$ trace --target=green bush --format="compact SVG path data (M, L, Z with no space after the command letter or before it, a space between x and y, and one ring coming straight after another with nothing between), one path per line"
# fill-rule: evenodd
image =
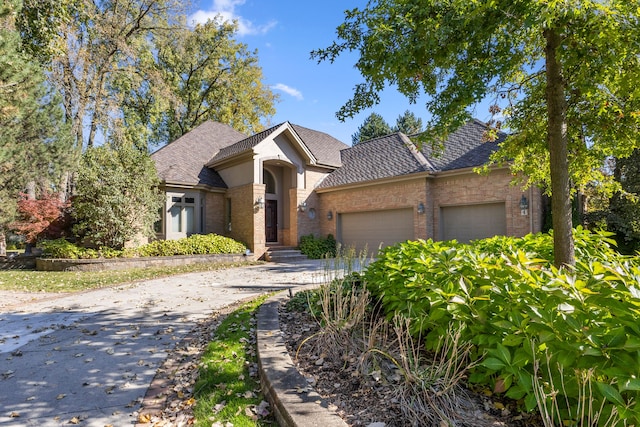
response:
M316 237L312 234L300 236L299 250L310 259L332 258L336 256L336 242L332 234L330 234L325 238Z
M558 270L552 264L552 236L540 234L527 236L521 239L501 237L464 244L452 242L412 241L385 248L365 272L365 280L372 294L379 299L388 316L399 313L411 318L415 337L422 337L428 350L434 350L450 327L463 326L463 339L474 345L474 358L480 361L469 378L470 382L492 385L497 390L504 390L507 397L523 401L529 411L537 405L533 385L534 363L541 364L537 374L540 384L564 384L556 398L560 408L559 424L574 425L577 414L569 413L580 397L579 376L587 370L595 369L593 397L604 402L604 419L615 409L633 425L640 421L640 343L640 262L638 258L621 256L610 246L612 242L605 233L593 234L579 228L575 232L577 262L575 269Z
M42 241L43 255L53 258L81 259L104 258L131 257L141 256L145 257L203 254L223 254L242 253L246 252L246 246L230 238L214 234L206 235L193 235L187 238L176 240L158 240L139 247L121 250L105 247L98 249L80 247L64 239Z

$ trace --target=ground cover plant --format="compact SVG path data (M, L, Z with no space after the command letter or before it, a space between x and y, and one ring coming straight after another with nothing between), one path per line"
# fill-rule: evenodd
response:
M487 385L495 392L520 401L528 411L539 407L548 425L637 425L640 421L640 378L640 326L637 320L640 313L640 263L639 258L619 255L612 247L613 242L605 233L593 234L578 227L574 232L577 260L575 268L556 269L553 265L551 236L540 234L520 238L498 237L470 243L422 241L405 242L382 250L364 275L369 291L378 299L389 319L398 314L410 319L410 332L415 337L420 337L426 350L436 351L451 328L460 332L459 342L472 344L470 359L474 364L468 382Z
M157 240L135 248L128 248L121 250L105 247L95 249L82 247L63 239L50 240L41 242L40 245L43 249L43 256L54 258L79 259L106 258L131 257L142 257L207 254L233 254L244 253L247 249L245 245L230 238L215 234L209 234L203 235L195 234L185 238L174 240Z

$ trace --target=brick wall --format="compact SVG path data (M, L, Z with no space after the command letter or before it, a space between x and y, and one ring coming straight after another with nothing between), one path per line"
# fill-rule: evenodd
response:
M222 235L226 235L225 220L225 213L224 209L225 205L225 194L218 192L204 192L205 204L205 233L214 233Z
M514 177L508 169L497 169L486 175L480 175L472 172L456 175L437 177L431 182L433 221L429 221L432 226L428 231L428 236L436 239L439 237L440 207L498 202L504 202L506 211L506 234L520 237L530 232L541 231L541 199L539 189L523 190L518 185L511 185ZM523 194L528 198L530 207L527 216L521 215L519 204Z
M320 207L317 212L318 222L320 226L320 231L323 236L331 234L337 237L337 224L336 219L338 213L360 212L378 210L405 208L412 208L414 212L414 233L417 238L426 236L426 214L418 214L417 209L419 202L426 204L427 182L425 177L392 183L319 193ZM328 211L332 211L332 220L327 219L327 215Z
M439 239L439 219L440 207L449 206L501 202L505 202L507 235L522 236L530 232L538 232L541 228L541 196L539 190L535 189L524 190L511 184L513 177L507 169L492 171L489 175L480 175L473 172L432 178L423 177L404 181L321 192L318 196L318 205L315 225L320 227L320 235L332 234L337 237L337 213L360 212L413 207L414 213L414 237ZM522 217L519 205L520 199L523 194L528 198L530 207L528 215ZM426 213L418 214L417 208L420 202L424 203ZM327 219L328 211L332 212L332 220Z

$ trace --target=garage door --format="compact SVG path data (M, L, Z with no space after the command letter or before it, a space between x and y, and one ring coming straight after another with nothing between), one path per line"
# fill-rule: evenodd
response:
M369 252L376 253L380 245L387 246L414 238L413 209L403 209L350 213L339 214L338 239L344 247L354 247L359 251L367 247Z
M443 240L448 240L455 239L461 242L467 242L471 240L506 234L506 216L504 203L494 203L477 205L444 207L440 208L441 230L441 235Z

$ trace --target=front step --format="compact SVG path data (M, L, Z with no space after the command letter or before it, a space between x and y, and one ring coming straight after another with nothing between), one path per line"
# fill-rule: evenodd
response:
M272 262L286 263L295 261L308 260L307 256L302 254L300 250L294 247L278 246L268 246L265 255L265 260Z

